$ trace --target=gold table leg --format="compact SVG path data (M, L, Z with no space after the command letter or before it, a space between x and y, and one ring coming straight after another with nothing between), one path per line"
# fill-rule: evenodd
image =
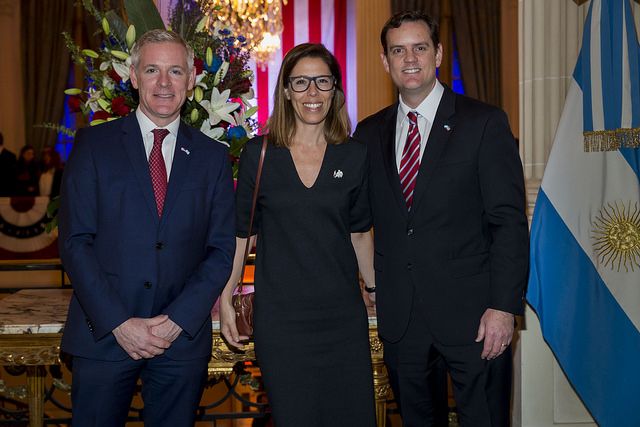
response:
M375 330L370 330L369 333L372 361L376 416L377 427L386 427L386 404L390 389L388 374L384 365L383 356L383 346Z
M44 367L40 366L27 366L27 397L29 409L29 423L30 427L40 427L43 425L44 401L44 382L46 374Z

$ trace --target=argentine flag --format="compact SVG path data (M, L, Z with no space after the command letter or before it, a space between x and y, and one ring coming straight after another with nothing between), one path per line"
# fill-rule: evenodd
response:
M603 427L640 426L640 77L640 50L629 0L592 0L584 28L582 46L535 207L531 235L531 266L527 299L539 317L543 335L576 391L598 424Z

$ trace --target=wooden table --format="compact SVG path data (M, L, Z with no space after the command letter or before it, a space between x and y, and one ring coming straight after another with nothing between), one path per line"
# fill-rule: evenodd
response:
M26 366L27 387L30 427L38 427L43 426L45 366L60 364L60 343L72 290L66 289L35 289L19 291L0 300L0 365ZM375 315L369 314L369 335L372 357L377 423L378 427L384 427L386 418L386 401L390 391L388 379L382 356L382 344L377 335L377 325ZM212 355L208 370L211 377L227 376L231 374L235 365L240 362L256 360L253 343L249 343L245 351L232 351L221 337L218 322L214 320Z

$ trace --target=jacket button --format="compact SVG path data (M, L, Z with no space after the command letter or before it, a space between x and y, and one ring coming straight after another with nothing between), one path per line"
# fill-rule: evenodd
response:
M413 228L409 228L407 231L407 236L412 236L414 232Z
M146 289L150 289L152 287L152 283L148 281L146 281L145 283L144 281L144 286Z
M410 272L411 271L413 267L414 266L410 263L407 264L407 268Z
M163 242L157 242L155 246L156 249L158 250L162 250L164 246Z

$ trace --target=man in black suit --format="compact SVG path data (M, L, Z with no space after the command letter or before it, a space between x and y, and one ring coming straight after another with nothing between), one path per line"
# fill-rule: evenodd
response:
M383 64L400 92L400 101L361 121L353 137L367 144L371 160L370 191L374 220L376 294L379 332L384 344L386 365L405 426L434 426L434 400L428 385L436 364L443 358L451 376L461 426L509 426L512 359L510 345L514 329L514 315L521 314L528 261L528 236L522 168L516 144L503 111L475 100L455 94L437 80L436 71L442 60L442 48L438 36L438 24L430 17L418 12L405 12L393 16L385 25L381 34Z
M2 133L0 133L0 197L12 196L14 191L16 175L16 170L17 160L15 154L7 150L4 146Z

